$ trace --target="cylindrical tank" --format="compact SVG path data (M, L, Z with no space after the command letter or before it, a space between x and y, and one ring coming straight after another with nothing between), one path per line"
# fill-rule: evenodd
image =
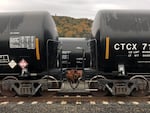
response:
M115 71L119 68L118 67L119 64L123 64L125 67L126 72L150 72L150 11L148 11L142 10L144 11L136 10L103 10L98 12L93 23L92 30L92 35L97 41L97 57L98 69L101 71L110 72ZM95 51L95 49L92 50Z
M82 63L83 59L82 59L84 56L84 66L85 68L90 67L90 55L91 57L90 50L88 44L88 39L86 38L77 38L69 37L63 38L65 37L60 37L59 40L62 44L62 63L64 68L68 67L69 68L82 68ZM67 63L67 59L68 61L68 66Z
M47 40L52 40L57 41L58 37L58 36L55 24L51 16L48 12L18 12L16 13L1 13L0 16L0 72L8 73L11 72L17 73L20 72L22 66L22 68L28 64L27 66L29 71L30 72L39 73L47 69L47 61L50 69L56 67L57 43L51 41L47 42ZM47 53L47 49L49 53L48 55ZM47 60L48 57L48 62Z

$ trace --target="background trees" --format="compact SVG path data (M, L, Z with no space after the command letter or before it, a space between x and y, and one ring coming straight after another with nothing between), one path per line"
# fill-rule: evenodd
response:
M57 27L58 32L60 37L89 37L91 33L92 20L83 18L84 19L76 19L71 17L61 16L53 16L54 19Z

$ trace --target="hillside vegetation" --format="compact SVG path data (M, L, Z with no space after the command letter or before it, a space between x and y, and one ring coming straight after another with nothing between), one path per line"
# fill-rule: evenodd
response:
M76 19L71 17L61 16L53 16L54 20L56 24L59 35L59 37L89 37L91 33L92 20L86 19L82 18L84 19Z

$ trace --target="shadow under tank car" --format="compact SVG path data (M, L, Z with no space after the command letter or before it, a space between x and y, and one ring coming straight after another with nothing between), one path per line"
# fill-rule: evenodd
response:
M94 83L91 82L90 87L93 88L98 88L100 92L106 93L107 91L113 95L124 95L143 96L147 95L149 91L150 65L150 11L132 10L103 10L98 12L93 23L92 30L92 38L96 40L96 43L91 42L92 52L95 57L91 60L96 63L97 70L99 74L91 79L92 81L98 81Z
M17 94L18 95L34 95L42 90L46 89L48 87L47 84L47 79L49 79L53 81L55 81L55 85L57 88L58 83L56 83L56 79L54 77L50 76L49 75L49 70L55 68L56 68L57 56L58 36L55 24L51 16L48 12L18 12L16 13L1 13L0 16L0 72L1 82L0 93L3 95L13 96Z

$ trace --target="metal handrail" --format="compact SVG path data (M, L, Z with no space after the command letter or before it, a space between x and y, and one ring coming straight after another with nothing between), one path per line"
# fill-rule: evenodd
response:
M96 67L95 67L97 72L98 71L98 54L97 54L97 40L96 39L91 39L88 41L88 44L93 41L95 42L95 53L96 53L95 58L96 59ZM90 55L92 57L92 55ZM89 45L88 46L89 46ZM91 54L91 53L90 53ZM92 58L91 59L92 59Z
M49 57L48 59L49 54L49 50L48 46L49 42L55 42L59 44L60 44L60 41L55 40L51 39L48 39L46 42L46 53L47 65L47 73L49 70ZM58 51L58 48L57 49Z

